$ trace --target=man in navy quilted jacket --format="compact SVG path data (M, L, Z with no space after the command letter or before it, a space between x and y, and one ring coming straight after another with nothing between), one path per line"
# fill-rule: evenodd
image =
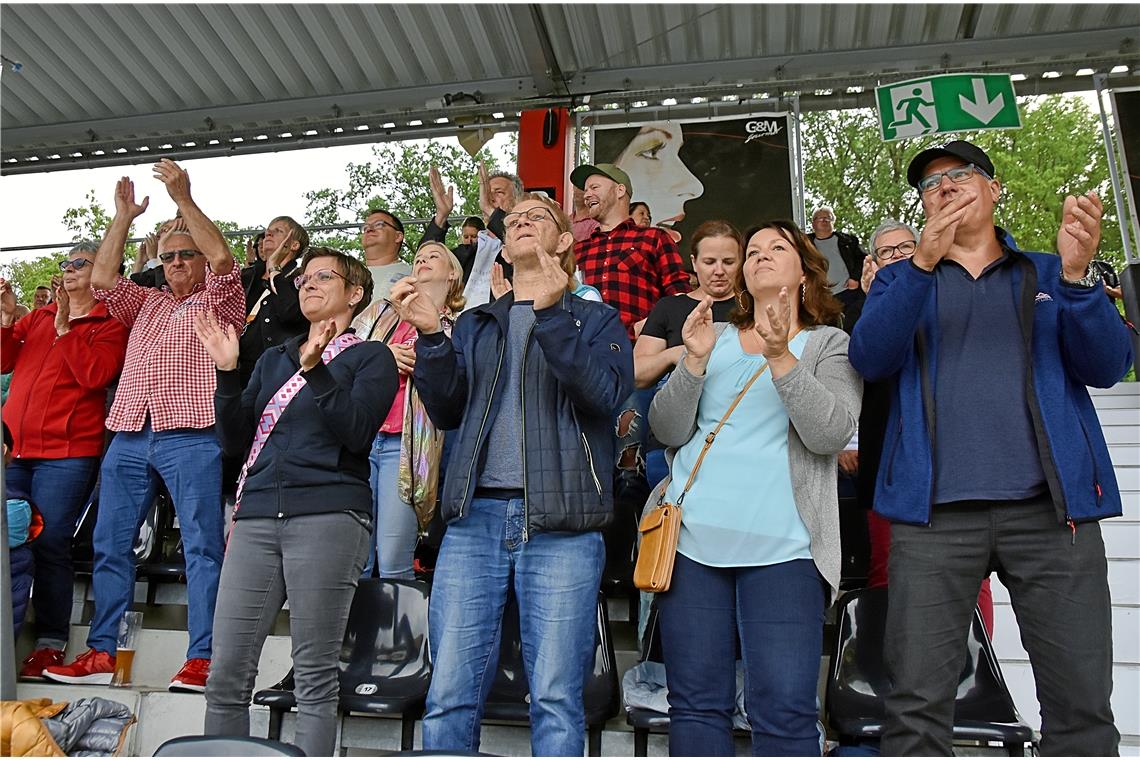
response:
M1109 702L1112 688L1111 613L1105 552L1098 520L1122 514L1121 499L1104 438L1086 386L1110 387L1125 375L1133 358L1126 328L1089 265L1100 242L1102 205L1095 194L1065 197L1056 255L1019 251L1011 235L994 225L994 209L1003 189L989 156L970 142L954 141L919 153L908 166L907 179L919 191L928 223L912 260L879 271L851 340L851 363L868 380L891 380L893 391L874 509L892 521L886 652L894 688L886 699L883 755L950 755L957 683L965 661L967 632L982 579L994 570L1008 590L1035 677L1042 717L1041 753L1047 755L1116 755L1120 741Z
M582 756L585 742L583 685L594 664L596 599L605 558L601 529L612 520L613 411L633 388L632 348L616 309L574 296L574 243L570 220L559 206L543 195L526 194L504 216L506 251L514 265L513 292L463 313L449 339L441 329L438 311L409 277L394 286L390 297L402 317L419 330L413 379L431 419L439 429L457 429L441 496L441 514L448 524L437 562L429 614L433 674L423 724L424 750L469 753L478 751L483 704L495 674L503 612L511 590L518 601L522 653L529 684L533 755Z

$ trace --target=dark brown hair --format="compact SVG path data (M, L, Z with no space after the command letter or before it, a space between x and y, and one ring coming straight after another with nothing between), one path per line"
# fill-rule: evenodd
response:
M319 246L308 248L301 263L301 272L305 271L310 261L317 258L333 258L339 266L340 273L344 277L347 289L357 286L363 287L363 297L355 306L353 312L354 319L371 304L374 287L371 273L367 267L354 257L332 248Z
M798 303L798 321L803 328L819 325L836 325L843 310L841 303L832 295L827 275L828 262L793 221L780 219L765 222L747 230L743 239L748 241L761 230L772 229L794 247L799 257L805 278L802 297L797 293L789 293L789 297ZM737 273L735 286L737 305L730 315L730 322L740 330L751 329L754 325L754 299L746 288L743 265Z

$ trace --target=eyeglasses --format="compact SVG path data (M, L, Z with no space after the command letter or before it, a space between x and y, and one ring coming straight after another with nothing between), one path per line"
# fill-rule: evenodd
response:
M198 251L187 249L160 253L158 257L162 263L168 263L173 262L176 256L183 260L189 261L202 254Z
M86 267L89 264L94 263L89 260L82 258L76 258L74 259L66 260L59 262L58 266L63 272L74 271L79 271Z
M305 274L299 275L293 279L295 287L299 290L303 288L311 279L315 279L317 283L325 284L329 282L335 277L339 277L347 282L347 278L334 270L325 268L327 269L321 269L311 274Z
M906 240L896 245L890 246L881 246L873 250L875 258L880 261L891 262L905 258L913 254L918 246L916 240Z
M937 172L922 178L919 183L919 191L924 194L930 192L941 186L943 176L947 177L954 183L963 183L967 181L977 172L988 180L992 179L988 174L972 163L965 166L951 169L944 172Z
M378 220L374 222L363 224L361 226L362 233L373 231L380 232L385 227L390 227L397 232L400 230L393 224L384 220Z
M524 212L513 212L505 215L504 220L505 229L513 229L518 225L524 215L530 222L538 222L547 219L553 222L555 221L553 215L546 209L539 207L534 207Z

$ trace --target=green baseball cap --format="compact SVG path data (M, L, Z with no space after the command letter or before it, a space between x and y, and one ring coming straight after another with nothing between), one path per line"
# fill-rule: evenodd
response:
M573 185L584 190L587 180L594 175L602 175L617 183L625 186L627 191L627 197L632 199L634 190L628 174L614 164L606 163L595 165L586 164L577 167L571 173L570 178Z

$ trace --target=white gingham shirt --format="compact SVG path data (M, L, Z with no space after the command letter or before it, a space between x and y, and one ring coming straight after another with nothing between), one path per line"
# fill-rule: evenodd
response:
M111 315L125 325L130 332L124 367L106 425L111 431L141 431L149 413L152 427L156 432L184 428L208 428L214 425L215 366L195 334L194 323L197 313L207 309L213 311L221 324L230 324L240 333L245 321L245 304L239 269L235 264L228 275L215 275L207 269L205 284L198 284L191 294L178 300L166 285L159 289L141 287L122 275L112 290L93 289L94 296L105 303Z

